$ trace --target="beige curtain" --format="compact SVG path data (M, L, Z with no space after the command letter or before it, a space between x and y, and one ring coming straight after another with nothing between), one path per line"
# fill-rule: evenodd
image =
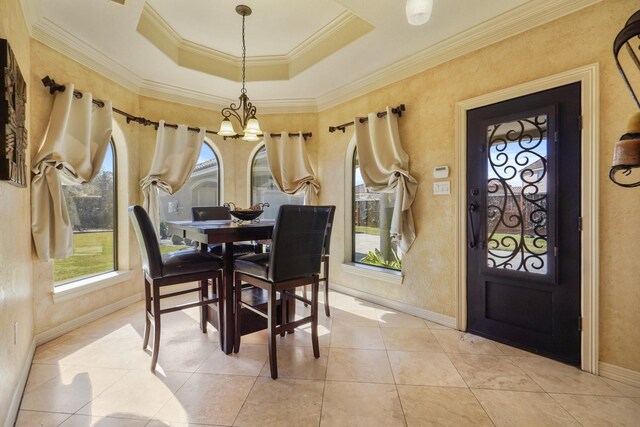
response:
M151 168L147 176L140 181L144 198L143 206L148 213L158 233L159 233L159 191L169 194L174 194L184 185L190 176L196 164L205 136L205 129L201 127L199 132L189 131L186 125L178 125L177 129L164 126L165 121L160 121L157 131L155 151Z
M100 170L111 137L112 127L112 107L110 101L105 101L105 106L101 108L92 104L92 93L83 93L80 99L74 98L74 84L67 84L65 91L56 93L47 130L40 148L33 161L33 174L31 192L32 218L32 233L38 257L43 260L67 258L73 254L73 232L62 189L62 184L81 184L91 181Z
M280 191L291 195L304 193L304 205L317 205L320 186L316 175L310 163L302 133L293 137L289 136L288 132L282 132L280 138L273 138L266 132L264 138L269 166L275 182Z
M387 115L383 118L378 118L376 113L369 113L367 122L361 124L357 117L354 121L355 125L355 135L359 159L360 171L366 188L376 192L395 193L395 203L391 221L390 231L392 240L397 241L399 249L406 253L415 239L415 230L411 207L414 200L418 184L416 180L409 174L409 157L402 147L398 131L397 118L387 106Z

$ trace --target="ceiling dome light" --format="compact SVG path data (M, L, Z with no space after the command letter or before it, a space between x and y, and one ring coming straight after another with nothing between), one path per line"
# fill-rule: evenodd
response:
M406 14L409 24L417 26L422 25L429 21L432 13L433 4L433 0L407 0L406 5Z

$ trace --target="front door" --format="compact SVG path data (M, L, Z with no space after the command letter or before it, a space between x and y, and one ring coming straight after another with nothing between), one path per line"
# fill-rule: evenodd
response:
M468 218L467 281L468 331L472 333L576 365L580 364L581 217L580 84L576 83L471 110L467 114L467 184Z

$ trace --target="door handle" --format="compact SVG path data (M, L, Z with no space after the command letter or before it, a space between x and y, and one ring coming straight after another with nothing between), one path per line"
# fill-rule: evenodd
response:
M471 235L471 240L469 243L469 247L473 249L477 248L477 238L473 218L474 217L473 213L477 211L479 206L476 202L471 202L468 208L468 213L469 223Z

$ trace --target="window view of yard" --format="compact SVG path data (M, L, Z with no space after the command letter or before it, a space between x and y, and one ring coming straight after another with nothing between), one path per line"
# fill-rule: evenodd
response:
M353 217L354 231L353 246L353 262L377 266L401 271L402 265L402 255L399 251L396 242L391 241L390 232L390 227L395 198L395 193L377 193L366 189L362 179L356 150L354 154L353 180L354 186Z

